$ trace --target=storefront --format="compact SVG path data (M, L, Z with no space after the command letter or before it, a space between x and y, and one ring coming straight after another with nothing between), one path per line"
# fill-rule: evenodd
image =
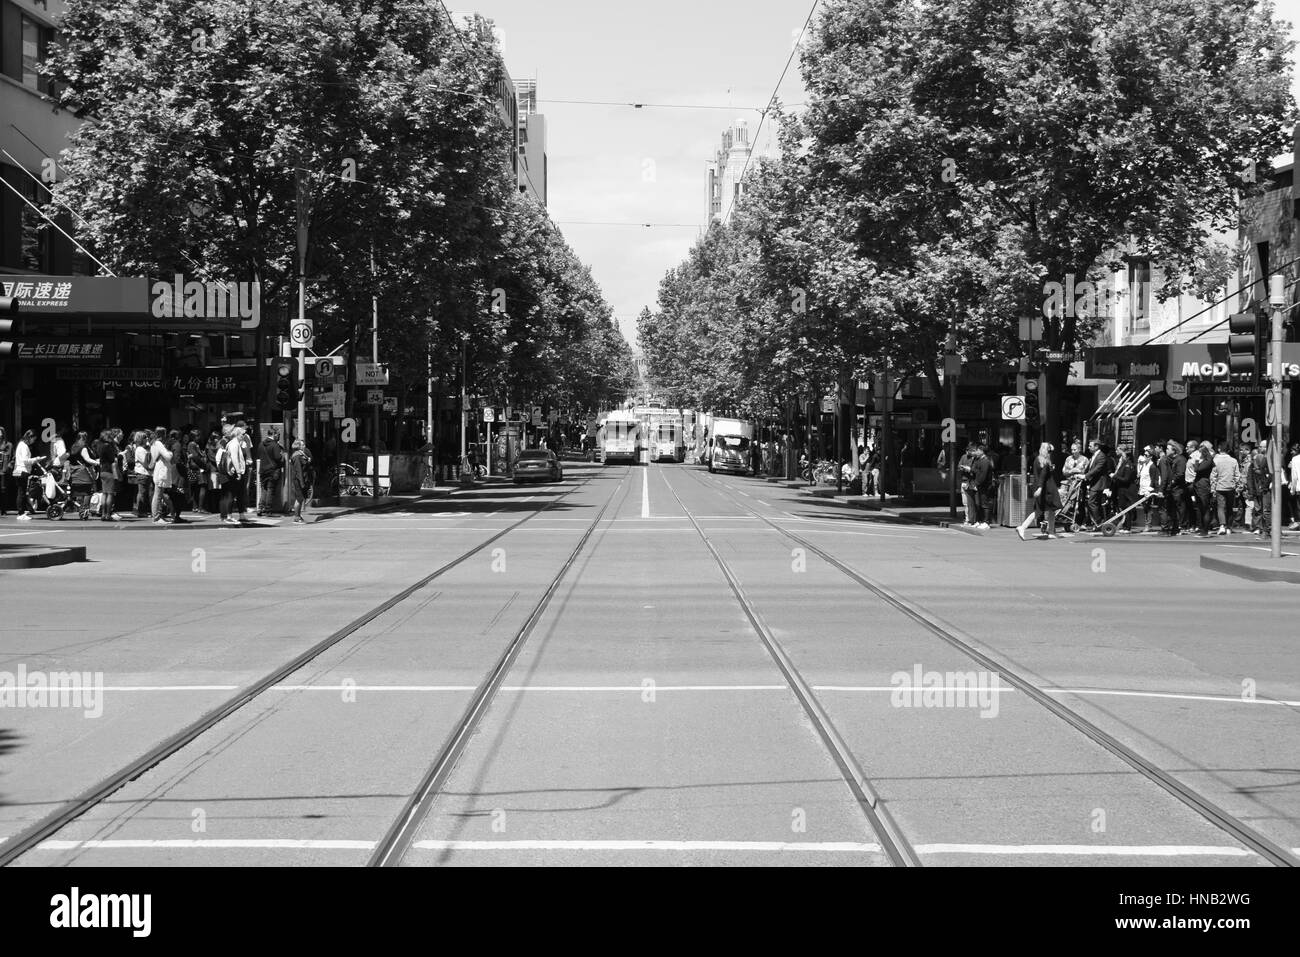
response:
M238 414L252 421L259 406L259 376L255 362L259 317L257 292L238 289L241 284L193 283L73 276L0 276L0 294L18 301L18 312L7 318L0 331L0 418L16 435L51 418L60 430L83 430L93 433L107 427L131 429L160 426L212 428L223 415Z
M1085 421L1092 436L1101 428L1116 429L1116 438L1132 438L1138 447L1175 438L1182 443L1191 440L1228 441L1233 445L1266 437L1264 387L1256 388L1228 374L1228 345L1224 343L1189 343L1173 345L1118 347L1100 347L1088 351L1085 362L1087 377L1108 383L1098 388L1097 402L1091 408L1102 408L1103 415ZM1107 396L1126 385L1136 394L1149 387L1146 403L1131 410L1139 413L1133 422L1104 423L1104 419L1124 419L1105 406ZM1283 379L1289 386L1300 380L1300 343L1284 343L1283 348ZM1282 413L1284 437L1289 443L1297 398L1294 386L1285 391Z

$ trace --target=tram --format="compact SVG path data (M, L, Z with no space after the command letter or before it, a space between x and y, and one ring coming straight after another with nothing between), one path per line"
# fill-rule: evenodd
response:
M602 460L606 463L617 461L626 461L633 464L639 463L644 445L642 420L632 411L613 411L607 415L598 430L598 445L602 453Z

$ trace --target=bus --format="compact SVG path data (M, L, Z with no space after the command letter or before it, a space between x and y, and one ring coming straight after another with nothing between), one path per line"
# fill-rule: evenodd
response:
M614 461L627 461L633 464L639 463L643 443L643 431L640 418L631 411L615 411L608 414L599 428L600 447L603 461L607 463Z

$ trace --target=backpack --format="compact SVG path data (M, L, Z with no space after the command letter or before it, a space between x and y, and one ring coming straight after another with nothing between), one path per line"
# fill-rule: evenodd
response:
M227 444L219 445L217 456L217 471L220 476L227 479L232 478L234 475L232 468L232 457Z

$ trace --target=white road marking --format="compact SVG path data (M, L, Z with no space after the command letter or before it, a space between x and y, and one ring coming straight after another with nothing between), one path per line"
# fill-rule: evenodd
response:
M642 472L643 479L642 488L642 497L641 518L650 518L650 511L648 487L648 470Z
M1231 846L1168 845L1031 845L973 844L939 844L913 845L918 854L1016 855L1136 856L1150 857L1215 856L1238 857L1254 857L1257 853L1246 848Z
M36 846L42 850L113 849L326 849L371 850L377 845L375 841L356 840L288 839L99 839L85 841L63 840L47 840Z
M698 852L723 851L777 853L829 853L874 854L882 852L879 844L864 842L821 842L661 840L424 840L413 843L417 849L441 851L608 851ZM913 845L920 855L1010 855L1142 857L1255 857L1256 853L1243 847L1203 845L1091 845L934 843ZM90 849L180 849L211 850L247 849L272 850L373 850L378 842L369 840L323 839L95 839L83 841L50 839L37 845L38 850L63 851ZM1300 855L1300 848L1291 848L1291 853Z
M677 852L714 851L848 853L881 853L879 844L858 842L792 842L758 841L660 840L513 840L509 841L439 840L415 841L413 846L421 850L506 851L543 850L576 851L644 851Z
M1208 702L1212 703L1300 707L1300 700L1257 698L1246 699L1239 696L1146 691L1048 687L1040 690L1052 695L1116 696ZM344 691L437 693L474 691L475 685L326 685L276 684L269 689L279 691L318 691L338 693ZM502 692L590 693L642 693L646 686L637 685L546 685L502 686ZM747 692L788 690L784 684L701 684L697 685L656 685L655 691L708 692ZM150 692L234 691L242 687L238 685L129 685L125 686L104 686L95 690L120 693ZM816 692L882 694L898 691L898 686L813 685ZM970 686L958 685L925 689L940 692L972 691ZM1002 685L984 690L1000 694L1017 692L1014 687ZM92 690L93 686L72 686L68 690Z
M59 534L64 530L56 529L53 530L14 532L0 534L0 537L16 537L38 535Z

